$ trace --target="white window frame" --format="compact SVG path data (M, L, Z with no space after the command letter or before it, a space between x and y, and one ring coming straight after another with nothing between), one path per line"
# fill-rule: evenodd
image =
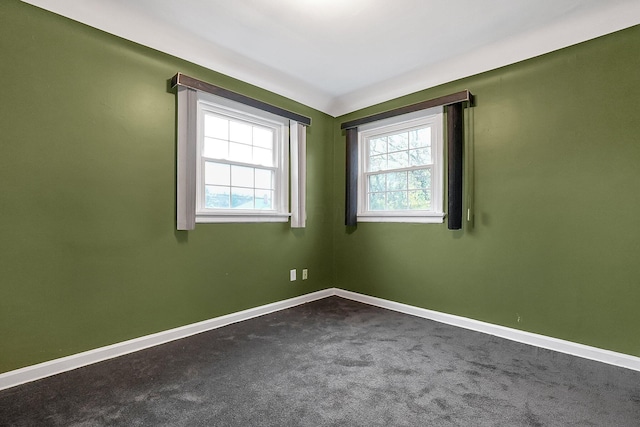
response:
M177 120L177 176L176 213L178 230L193 230L196 223L288 222L291 216L291 228L304 228L306 224L306 124L230 99L180 85L177 88L178 109ZM279 134L275 158L277 169L273 210L204 209L204 177L202 172L204 161L202 157L204 121L203 111L216 111L217 113L275 128ZM291 198L291 212L289 212L289 198ZM291 149L291 165L289 161L289 153Z
M196 223L239 222L287 222L290 216L288 200L289 196L289 161L288 154L289 130L290 120L261 110L199 91L197 106L197 144L196 197ZM204 165L206 160L203 156L204 134L204 117L207 112L221 115L230 118L270 128L274 131L274 181L275 179L273 209L269 210L247 209L209 209L205 207L204 174ZM254 165L233 161L227 163L248 166Z
M445 214L443 210L444 180L444 159L443 110L441 106L414 112L366 124L358 128L358 209L357 218L359 222L395 222L418 223L443 223ZM431 130L432 157L433 161L431 179L431 210L413 210L377 211L368 210L367 191L368 179L367 164L369 156L367 140L373 137L415 128L419 126L429 126Z

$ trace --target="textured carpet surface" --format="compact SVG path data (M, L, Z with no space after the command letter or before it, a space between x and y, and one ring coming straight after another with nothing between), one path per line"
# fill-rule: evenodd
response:
M0 426L15 426L317 426L640 426L640 373L545 350L338 298L331 297L69 372L0 392Z

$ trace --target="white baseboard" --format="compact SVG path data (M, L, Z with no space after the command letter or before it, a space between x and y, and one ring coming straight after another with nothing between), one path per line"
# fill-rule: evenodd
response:
M400 303L336 288L330 288L324 290L230 314L185 326L137 338L92 350L30 366L0 374L0 390L12 387L134 352L242 321L334 295L367 304L463 328L496 336L526 344L630 369L640 371L640 358L633 356L523 331Z
M196 323L118 343L30 366L0 374L0 390L5 389L92 364L183 338L238 322L296 306L301 304L335 295L335 289L326 289L320 291L222 316Z
M629 369L640 371L640 358L633 356L546 336L497 325L467 318L426 309L339 289L335 289L335 295L367 304L396 311L479 332L485 333L518 342L567 354Z

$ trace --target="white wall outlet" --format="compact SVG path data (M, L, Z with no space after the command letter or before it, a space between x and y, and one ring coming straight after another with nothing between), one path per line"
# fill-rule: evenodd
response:
M308 278L308 268L307 270L306 268L302 270L302 280L307 280Z
M290 281L296 281L296 269L292 269L291 271L290 269Z

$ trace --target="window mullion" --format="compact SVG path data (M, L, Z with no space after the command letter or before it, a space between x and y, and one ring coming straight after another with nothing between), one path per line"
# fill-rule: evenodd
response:
M392 169L384 169L376 171L369 171L363 173L367 175L372 175L388 173L399 172L418 170L427 168L431 168L435 165L432 163L428 163L430 164L426 164L418 166L411 166L402 168Z
M211 162L228 165L255 168L266 170L275 171L278 169L277 167L261 165L259 164L239 162L237 161L232 161L225 159L220 159L201 156L203 161Z

